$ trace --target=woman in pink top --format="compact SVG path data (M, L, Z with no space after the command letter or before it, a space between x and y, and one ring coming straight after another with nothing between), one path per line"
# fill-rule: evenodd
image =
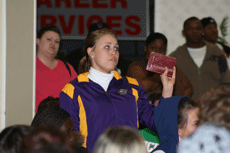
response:
M49 96L58 97L61 91L66 84L72 80L77 77L77 74L71 65L58 59L57 60L57 55L59 48L61 36L61 32L57 26L49 25L50 26L46 26L42 27L40 31L38 32L36 41L37 43L37 48L36 69L36 113L39 104L41 101Z

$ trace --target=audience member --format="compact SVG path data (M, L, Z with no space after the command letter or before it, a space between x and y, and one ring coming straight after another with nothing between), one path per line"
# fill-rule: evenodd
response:
M94 153L147 153L145 145L143 140L139 133L130 127L120 126L122 127L111 127L106 130L106 131L102 133L97 141L95 146Z
M29 126L25 125L13 125L15 126L6 127L0 134L0 152L5 153L19 153L20 149L20 147L23 137L27 135L29 132L31 128Z
M80 74L77 78L65 86L60 94L60 107L69 112L74 122L74 130L79 131L85 136L85 141L84 146L90 149L92 149L100 134L109 127L114 125L121 126L129 126L136 129L138 128L138 121L153 130L155 130L155 127L153 119L153 105L150 104L144 90L136 79L122 76L115 70L119 57L119 47L116 35L111 29L100 29L91 33L84 41L84 45L83 49L86 53L87 62L91 65L87 73ZM173 77L167 77L167 67L165 73L161 77L164 87L161 95L165 98L172 96L174 81L175 83L175 67Z
M203 33L203 27L200 20L195 17L189 17L184 23L183 30L182 32L186 39L186 43L182 46L178 47L170 56L177 58L177 67L182 70L187 77L191 83L193 87L193 91L192 100L198 101L201 96L208 90L214 86L218 85L219 83L230 82L230 74L225 57L218 47L207 42L203 41L202 35Z
M33 127L47 126L48 125L53 126L68 134L68 135L72 141L76 142L77 147L77 151L80 153L89 153L90 151L82 146L84 139L82 135L78 132L73 132L74 126L73 121L68 112L59 107L53 106L48 106L50 107L46 107L43 109L39 110L35 117L34 118L31 125Z
M208 153L212 152L219 153L227 153L230 149L229 145L230 139L230 110L230 84L226 83L214 87L202 96L199 102L200 106L200 110L199 117L200 118L198 130L190 137L183 142L179 148L179 153L184 153L186 149L188 153L192 152L201 153ZM190 144L190 146L187 145Z
M144 137L146 145L148 152L152 152L155 148L155 151L160 150L161 150L167 153L176 153L178 143L182 140L187 137L195 131L197 126L199 109L198 104L190 98L189 97L179 96L173 96L173 97L162 100L160 104L156 107L154 109L154 120L156 127L157 133L155 133L149 129L147 128L140 131L141 135Z
M147 94L152 93L161 93L163 87L161 82L160 75L146 70L146 68L150 55L151 52L154 52L159 53L165 55L167 50L167 39L163 34L159 33L153 33L148 36L146 43L145 50L146 54L143 60L141 61L134 61L129 67L127 72L127 76L133 77L137 79L143 87L145 90ZM174 95L178 95L191 96L192 94L192 86L190 82L187 78L179 68L177 68L176 71L176 79L174 89Z
M59 98L55 98L52 96L48 96L46 99L42 100L38 107L37 111L38 111L46 107L53 106L61 107L60 106L60 102Z
M37 39L36 40L37 44L36 73L36 113L39 104L42 100L49 96L59 97L61 90L65 85L67 83L77 77L77 75L72 66L67 63L57 59L57 53L58 53L61 36L61 33L58 27L51 25L53 26L45 26L40 29L37 35Z
M218 46L223 52L226 56L227 57L228 67L230 66L230 58L229 60L230 52L230 47L219 41L218 40L218 30L216 21L211 17L205 17L207 18L203 18L201 21L202 24L204 29L204 33L203 38L207 41L213 44Z
M214 87L203 95L199 102L200 106L200 115L199 113L200 119L200 124L207 122L209 122L213 124L217 124L223 126L229 130L230 132L230 84L228 83L224 83Z
M230 55L230 47L226 45L219 41L218 40L218 30L216 21L211 17L207 17L202 19L201 18L201 22L202 24L204 29L204 33L203 38L207 41L213 44L216 44L220 49L224 51L224 52L227 56L228 58Z
M76 147L74 142L70 140L70 138L67 134L52 126L41 126L37 128L34 128L28 135L23 138L21 146L20 153L32 153L41 151L47 149L47 153L48 151L52 151L58 149L64 151L62 152L71 153L75 153L76 151Z

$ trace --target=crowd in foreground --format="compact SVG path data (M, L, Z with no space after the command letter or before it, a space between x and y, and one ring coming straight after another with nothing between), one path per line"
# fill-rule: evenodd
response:
M183 33L187 42L169 56L177 58L177 63L173 70L172 77L167 76L168 70L165 66L165 72L161 75L145 70L151 51L166 55L167 47L167 39L162 33L153 33L148 36L145 47L146 55L142 62L133 62L128 68L127 76L121 75L118 65L119 57L119 45L115 32L99 23L93 24L96 28L90 31L84 41L83 51L85 56L80 62L78 75L69 63L58 58L58 53L61 36L60 30L55 26L48 26L42 27L37 36L36 95L36 114L30 126L26 125L17 125L5 128L0 135L0 151L5 152L21 152L26 153L35 152L39 153L48 152L67 152L124 153L133 152L137 153L156 152L174 153L199 152L222 152L229 150L229 128L230 90L230 75L224 50L219 49L217 45L209 43L206 36L211 30L204 30L211 25L217 25L212 18L206 18L200 21L197 17L191 17L184 22Z

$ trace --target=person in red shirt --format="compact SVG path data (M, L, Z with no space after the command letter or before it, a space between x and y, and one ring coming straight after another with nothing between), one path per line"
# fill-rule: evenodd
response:
M77 73L75 72L73 68L70 64L60 60L57 57L58 52L60 44L61 34L61 33L58 27L53 25L48 25L50 26L45 26L40 29L37 35L37 39L36 40L37 44L36 63L36 113L39 104L41 101L49 96L58 97L62 89L67 83L71 81L75 78L77 77Z

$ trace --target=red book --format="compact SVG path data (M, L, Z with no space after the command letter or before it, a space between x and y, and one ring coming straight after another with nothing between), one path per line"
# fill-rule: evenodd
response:
M146 69L146 70L160 74L163 74L165 70L165 66L166 67L168 68L168 72L167 76L172 77L173 72L173 68L176 64L176 58L171 57L163 55L164 54L154 53L156 52L151 52L150 55Z

